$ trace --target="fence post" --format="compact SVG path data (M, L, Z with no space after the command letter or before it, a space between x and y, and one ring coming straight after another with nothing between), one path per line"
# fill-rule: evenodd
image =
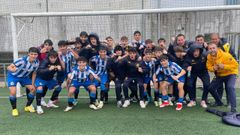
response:
M4 78L5 87L7 87L7 81L6 76L7 78L6 71L6 65L4 63L3 66Z

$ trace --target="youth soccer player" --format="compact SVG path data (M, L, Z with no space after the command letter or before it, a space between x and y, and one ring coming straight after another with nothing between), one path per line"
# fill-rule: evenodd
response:
M185 80L185 76L186 71L181 68L180 66L173 62L169 61L168 62L168 58L166 55L162 55L160 58L160 66L156 71L156 76L157 76L161 73L163 74L159 76L161 78L157 79L161 82L162 82L160 86L162 93L162 98L163 102L160 106L160 108L170 105L169 104L167 89L165 89L175 81L177 82L179 98L178 99L176 110L182 110L182 105L184 98L184 90L183 88Z
M128 93L128 89L130 85L132 82L136 82L136 85L137 83L139 87L140 99L140 106L141 108L145 108L144 99L144 92L143 79L144 75L147 71L147 69L143 63L143 62L138 60L137 54L137 50L134 48L130 48L128 52L129 52L129 56L125 59L124 59L122 64L124 65L124 69L126 73L126 77L124 81L123 87L125 99L123 106L125 108L129 106L130 104L129 96Z
M73 66L74 61L78 58L79 58L78 54L72 49L73 48L67 47L67 42L63 40L62 40L58 42L58 51L60 60L64 62L65 66L64 64L65 70L58 72L57 76L57 80L60 86L61 86L64 81L67 77L67 74L70 73Z
M124 52L123 48L119 45L117 45L114 49L115 56L109 59L107 63L107 67L109 74L110 78L113 78L115 85L115 90L117 102L117 107L122 107L122 85L124 81L125 77L125 73L122 67L122 61L119 61L120 58L121 60L123 56L124 58L124 53L122 52Z
M108 92L108 88L106 87L108 82L108 76L106 66L107 66L107 62L109 58L107 55L107 47L103 46L100 46L98 51L99 55L93 56L90 60L90 64L95 70L95 74L96 74L100 77L101 81L101 83L96 83L96 86L100 86L100 101L98 107L101 108L103 107L104 103L105 102L103 102L106 97L106 96Z
M74 98L74 94L75 90L80 88L82 85L90 94L90 103L89 107L92 109L96 110L100 108L95 104L96 100L96 87L93 80L92 79L94 78L99 81L100 81L100 79L94 72L91 67L87 65L87 59L83 57L81 57L77 59L77 62L78 66L74 67L72 72L69 75L68 84L70 84L68 92L68 105L64 111L67 112L73 109L74 103L73 105Z
M136 48L137 51L140 56L142 56L145 48L145 43L143 39L142 41L142 36L140 31L135 31L134 34L134 38L132 42L132 47Z
M30 92L27 96L27 103L25 108L23 109L27 112L35 113L35 110L31 105L34 99L34 95L35 91L34 83L36 78L36 72L39 66L39 60L37 59L39 51L37 48L33 47L30 47L28 51L28 56L25 56L16 60L16 61L9 66L7 67L8 73L7 78L8 86L10 90L10 95L9 99L12 107L12 116L18 116L19 114L16 104L17 102L16 96L16 92L17 88L16 87L17 83L19 83L23 86L27 87L30 91ZM29 78L29 76L32 72L32 78Z
M144 76L144 92L145 102L145 106L142 106L145 108L147 106L148 102L148 97L150 97L150 94L147 93L151 93L151 88L150 84L153 77L153 75L155 71L155 59L152 58L153 54L152 55L152 50L150 49L145 49L144 54L145 55L143 61L145 62L143 62L148 70L147 71L145 75ZM158 103L159 92L155 90L154 93L155 98L154 102L157 102ZM147 88L148 90L148 84L150 89L148 92Z
M62 88L58 85L57 81L53 79L56 72L64 70L64 64L58 57L58 53L55 51L50 51L48 55L47 59L46 59L42 61L37 72L37 77L35 83L36 89L37 87L36 94L37 112L37 114L43 114L44 112L41 106L41 100L44 86L45 87L46 87L50 90L54 89L53 93L47 105L47 107L59 108L58 107L58 106L53 103L55 101L59 94Z

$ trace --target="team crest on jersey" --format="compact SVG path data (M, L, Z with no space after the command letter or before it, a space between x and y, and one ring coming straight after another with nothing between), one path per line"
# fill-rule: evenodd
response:
M14 82L10 82L10 85L14 85L15 83Z

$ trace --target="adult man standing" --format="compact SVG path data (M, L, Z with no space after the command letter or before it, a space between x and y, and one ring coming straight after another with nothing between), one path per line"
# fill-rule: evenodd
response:
M212 81L210 87L211 91L212 90L218 89L219 86L221 86L221 84L225 83L227 94L228 100L231 106L231 110L232 112L236 112L236 98L235 87L236 77L238 73L238 64L237 62L231 54L224 52L220 49L219 49L217 45L213 43L211 43L208 45L208 49L209 53L207 57L207 69L211 72L215 72L216 77L215 81Z

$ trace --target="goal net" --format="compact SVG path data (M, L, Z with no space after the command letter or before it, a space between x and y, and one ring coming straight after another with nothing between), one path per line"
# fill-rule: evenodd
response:
M38 46L43 43L44 40L50 38L54 44L54 48L57 48L57 42L60 40L70 40L79 36L81 31L94 32L98 34L101 40L103 40L108 36L112 36L116 44L117 44L122 36L127 36L131 42L133 36L133 32L137 30L142 32L143 39L151 39L156 43L158 38L162 37L166 39L168 44L172 37L181 33L185 35L187 40L194 40L195 36L199 34L203 34L208 42L210 33L219 33L221 37L225 37L235 50L235 52L239 58L240 30L240 8L239 4L234 6L224 6L202 7L171 8L152 9L128 10L95 11L73 12L55 12L33 13L17 13L11 14L11 21L12 41L13 45L8 48L13 51L15 60L21 54L27 51L28 48L34 46Z

